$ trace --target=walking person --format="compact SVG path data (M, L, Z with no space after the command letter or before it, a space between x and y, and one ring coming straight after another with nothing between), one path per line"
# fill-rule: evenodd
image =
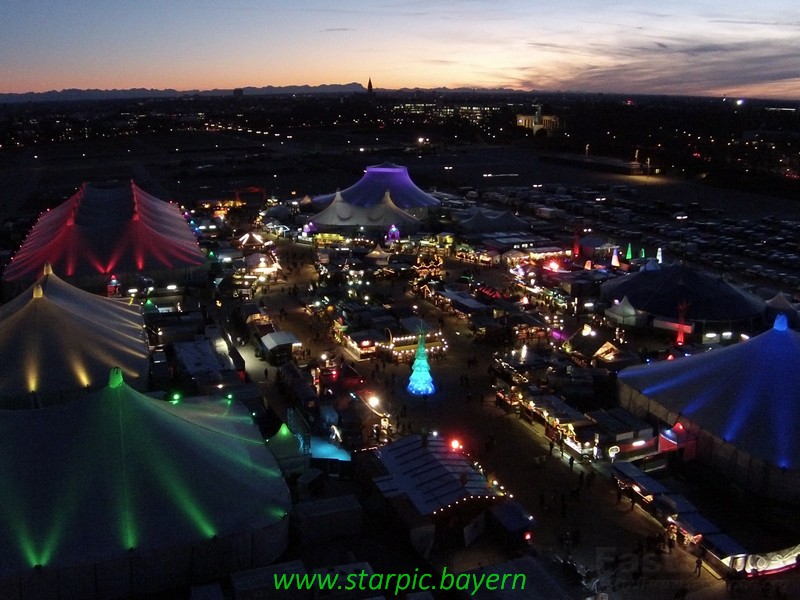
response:
M702 558L698 556L695 561L695 567L694 572L698 578L700 577L702 569L702 563L703 565Z

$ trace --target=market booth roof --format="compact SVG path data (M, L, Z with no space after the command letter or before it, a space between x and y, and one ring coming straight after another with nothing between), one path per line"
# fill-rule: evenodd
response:
M346 202L355 206L370 207L381 203L387 190L396 206L404 210L437 206L441 203L435 198L417 187L409 177L407 167L387 162L378 165L368 166L363 177L353 185L340 192ZM332 193L313 198L313 204L317 207L324 206L332 202L336 194Z
M187 583L180 578L213 577L226 562L235 569L250 568L254 555L269 563L285 549L291 497L274 458L245 408L228 399L195 399L173 403L145 396L125 384L120 370L112 368L106 388L71 402L39 410L0 411L0 485L3 489L5 509L0 514L0 594L43 582L56 588L40 597L136 597L155 581L140 571L152 568L151 578L176 577L169 587Z
M385 470L384 474L374 479L375 485L386 498L402 496L408 499L419 515L428 516L470 496L496 496L495 492L484 476L477 472L462 454L453 450L443 437L411 435L385 445L375 455Z
M261 342L265 345L266 349L270 351L280 347L299 345L302 344L293 333L286 331L277 331L265 335L261 337Z
M142 273L149 275L161 271L197 267L204 264L205 259L194 235L176 205L162 201L131 182L127 184L83 184L75 194L58 206L42 214L3 273L4 281L33 281L47 261L62 278L80 280L90 278L110 279L114 275L122 279L123 275Z
M0 307L0 356L3 366L3 375L0 379L0 409L31 408L63 402L77 395L85 395L87 388L96 389L105 385L111 366L119 366L134 388L145 390L148 382L148 350L141 307L124 300L102 297L81 290L59 279L46 264L44 274L27 290Z

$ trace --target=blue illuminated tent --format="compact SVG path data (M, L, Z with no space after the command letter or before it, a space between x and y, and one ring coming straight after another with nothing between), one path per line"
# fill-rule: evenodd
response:
M788 328L785 316L779 315L773 328L747 341L676 360L625 368L619 375L621 404L633 412L655 416L671 427L679 420L687 430L697 433L697 454L722 469L725 474L771 495L797 495L800 490L800 433L797 429L800 414L800 333Z
M424 218L427 214L427 208L439 206L440 201L417 187L410 178L407 167L386 162L378 165L368 166L363 177L353 185L341 191L341 195L345 202L351 205L370 208L382 203L387 191L396 207L417 217ZM336 193L331 193L313 198L313 205L317 210L328 205L334 200Z

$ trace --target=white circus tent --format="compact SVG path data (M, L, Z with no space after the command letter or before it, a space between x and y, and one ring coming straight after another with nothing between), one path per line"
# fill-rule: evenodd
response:
M3 375L0 379L0 409L33 408L64 402L76 396L85 396L87 389L97 389L105 385L110 367L119 366L134 389L146 390L148 383L148 350L141 307L126 300L98 296L79 289L57 277L46 263L43 274L31 287L0 307L0 357L3 365Z

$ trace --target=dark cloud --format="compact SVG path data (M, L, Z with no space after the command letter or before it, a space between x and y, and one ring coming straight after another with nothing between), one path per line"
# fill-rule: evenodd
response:
M528 42L527 45L528 47L536 49L557 50L561 51L565 50L563 44L556 43L538 42Z
M800 80L797 58L800 54L800 40L761 40L726 44L714 43L665 42L657 41L652 44L616 49L612 57L616 64L610 65L599 64L587 58L587 63L558 79L549 74L542 73L535 66L523 70L518 79L520 87L555 87L559 89L594 91L611 91L649 93L673 93L704 94L720 89L734 90L757 85L775 85ZM598 56L609 55L606 47L606 51Z
M787 27L791 28L800 27L800 21L764 21L760 20L732 19L712 19L708 22L715 23L737 25L757 26L778 27Z

